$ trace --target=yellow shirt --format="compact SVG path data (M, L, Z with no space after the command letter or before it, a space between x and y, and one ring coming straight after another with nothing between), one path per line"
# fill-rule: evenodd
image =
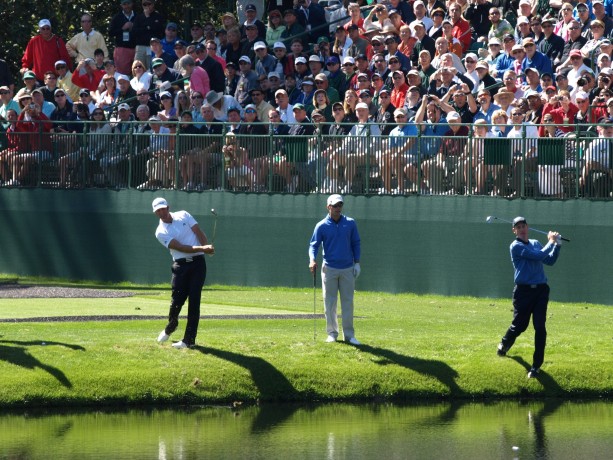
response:
M92 29L89 34L82 32L72 37L68 42L66 46L70 56L76 59L77 63L82 60L89 58L94 59L94 51L97 49L102 49L106 59L109 56L107 47L102 34Z

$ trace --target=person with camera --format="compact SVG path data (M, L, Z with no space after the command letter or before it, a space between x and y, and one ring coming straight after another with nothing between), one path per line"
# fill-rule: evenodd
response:
M571 100L570 93L565 90L559 90L556 94L549 98L548 102L543 106L542 117L543 121L547 117L551 117L555 125L564 133L570 132L574 131L575 127L574 125L576 116L580 109ZM546 128L540 125L539 130L539 136L544 137L546 132Z
M436 96L442 99L452 86L458 83L465 83L471 92L474 87L473 82L468 78L459 72L455 67L447 65L443 62L443 66L431 75L428 91L428 94Z
M458 83L451 87L444 97L440 99L441 108L447 113L452 112L452 111L458 113L463 124L471 124L479 109L477 105L474 97L465 83Z

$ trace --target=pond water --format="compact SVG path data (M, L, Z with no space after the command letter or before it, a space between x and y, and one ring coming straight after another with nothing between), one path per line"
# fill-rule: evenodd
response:
M476 403L467 402L418 405L380 404L263 405L259 407L183 407L125 410L87 410L72 412L44 410L0 414L0 458L37 459L366 459L569 459L598 459L613 458L613 402L571 402L549 400L545 401Z

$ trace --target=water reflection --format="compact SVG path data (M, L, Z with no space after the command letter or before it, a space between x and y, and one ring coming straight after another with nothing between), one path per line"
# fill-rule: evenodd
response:
M32 411L0 415L0 458L125 459L275 459L279 458L316 459L446 459L535 458L540 459L609 458L613 448L613 402L588 402L582 403L548 400L544 401L413 405L383 404L268 405L235 409L224 407L183 407L171 409L136 409L124 412L108 411L90 411L63 413L48 411Z

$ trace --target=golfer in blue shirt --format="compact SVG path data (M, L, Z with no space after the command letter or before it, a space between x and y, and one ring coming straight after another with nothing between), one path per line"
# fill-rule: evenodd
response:
M517 337L527 329L532 315L533 326L535 330L535 346L532 366L528 374L528 379L537 377L544 360L547 333L545 325L547 309L550 291L542 264L552 265L556 262L560 253L561 237L559 233L550 231L547 236L549 242L543 247L539 241L528 239L529 227L524 217L516 217L513 221L513 231L516 237L510 247L511 258L515 270L514 275L515 287L513 291L513 298L514 316L511 324L498 347L497 352L499 356L505 356L514 343Z
M328 197L327 202L328 216L316 224L309 246L309 269L313 274L317 268L316 259L319 247L323 242L323 264L321 272L327 331L328 336L325 342L336 342L339 334L337 315L337 299L340 292L342 315L342 328L345 341L356 346L361 344L355 337L353 322L355 279L360 275L360 238L356 223L353 219L342 214L343 199L341 195L335 194Z

